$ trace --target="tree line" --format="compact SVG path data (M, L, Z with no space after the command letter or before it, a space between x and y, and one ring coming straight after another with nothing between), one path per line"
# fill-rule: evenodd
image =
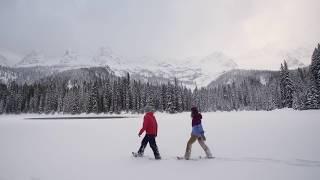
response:
M192 91L178 84L176 79L174 83L160 84L141 83L141 81L131 80L128 72L127 77L122 77L103 79L99 79L89 82L85 81L81 83L77 82L63 81L56 80L44 83L39 83L19 85L13 81L8 85L4 84L0 84L0 113L53 113L58 112L74 114L85 113L119 113L123 111L136 113L143 112L144 107L148 104L153 106L157 111L165 111L171 113L186 111L190 109L191 103Z
M94 80L82 81L71 81L67 79L49 79L45 81L29 84L19 84L15 82L11 82L7 84L0 83L0 113L67 113L71 114L88 113L114 113L127 112L138 113L143 112L144 107L148 104L153 106L157 111L173 113L187 111L193 106L197 106L202 111L222 111L245 110L271 110L283 108L291 108L300 110L311 109L320 109L320 44L313 52L311 60L311 65L307 68L299 68L296 70L289 70L286 61L281 64L280 71L273 73L266 84L260 82L260 80L253 76L236 83L220 84L213 88L196 88L192 90L185 87L175 78L174 82L162 83L146 83L131 79L129 72L123 77L113 77L95 78Z

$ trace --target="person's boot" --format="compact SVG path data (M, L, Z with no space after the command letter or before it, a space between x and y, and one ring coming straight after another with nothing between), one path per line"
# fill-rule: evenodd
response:
M200 139L199 142L200 146L202 147L205 152L207 158L213 158L212 154L210 150L203 140L204 139Z
M212 154L209 148L208 147L205 151L206 155L206 157L210 159L215 157L212 156Z
M144 154L144 148L146 147L141 146L137 153L137 157L142 157Z
M161 160L161 158L160 154L156 155L155 156L156 161L157 160Z
M156 146L151 149L154 151L154 156L156 160L160 160L161 158L158 148Z
M141 147L137 153L137 157L142 157L144 152L143 150L145 149L142 148Z
M189 160L191 155L191 150L187 150L185 153L184 158L187 160Z

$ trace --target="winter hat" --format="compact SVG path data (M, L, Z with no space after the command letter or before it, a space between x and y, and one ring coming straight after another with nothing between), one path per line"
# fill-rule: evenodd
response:
M193 114L198 114L198 111L197 106L196 108L195 106L191 108L192 115Z
M191 117L193 118L199 114L197 107L192 107L191 110Z

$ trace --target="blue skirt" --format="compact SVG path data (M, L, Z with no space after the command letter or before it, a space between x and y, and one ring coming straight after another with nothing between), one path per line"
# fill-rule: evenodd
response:
M199 124L192 127L192 134L191 132L192 135L200 137L204 135L204 131L202 126L203 125Z

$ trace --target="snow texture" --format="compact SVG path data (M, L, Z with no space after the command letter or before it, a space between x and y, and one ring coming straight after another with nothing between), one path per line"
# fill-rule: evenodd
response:
M123 114L117 116L126 116L130 118L116 119L89 119L92 116L101 118L108 115L89 115L83 114L78 116L88 119L70 120L53 120L25 119L28 118L63 117L63 114L53 115L0 115L0 180L7 180L66 180L75 179L79 180L120 179L151 179L155 180L172 179L192 180L197 179L232 179L242 180L258 179L275 180L320 179L320 144L318 140L320 124L319 118L320 111L295 111L286 109L267 112L228 112L203 113L203 125L206 132L207 143L216 158L212 160L204 159L193 161L179 161L175 158L184 154L186 143L190 135L191 122L189 113L171 114L155 113L159 127L157 142L163 159L159 161L153 159L152 151L148 146L144 158L133 158L131 152L137 150L141 140L137 134L142 124L142 114ZM205 155L197 142L193 145L192 158Z

